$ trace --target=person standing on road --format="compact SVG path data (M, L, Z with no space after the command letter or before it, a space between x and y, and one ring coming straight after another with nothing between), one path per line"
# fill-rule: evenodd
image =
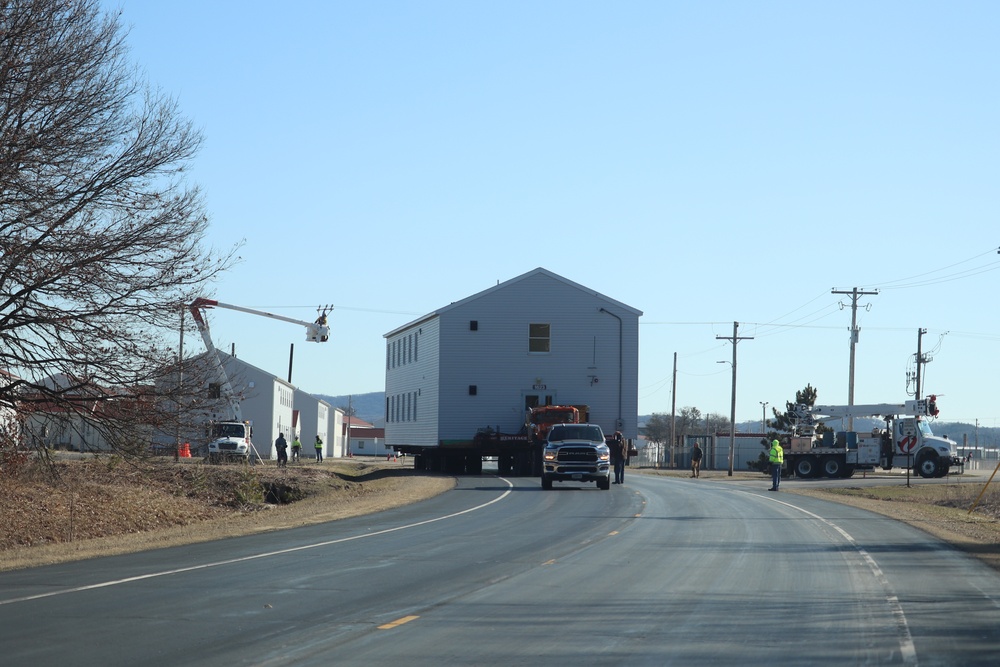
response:
M282 433L279 433L279 435L275 442L275 447L277 454L277 463L278 467L286 467L288 459L287 454L287 443Z
M769 455L769 460L771 469L772 481L772 486L769 491L778 491L783 463L783 449L778 439L774 439L771 444Z
M321 463L323 459L322 458L323 441L317 433L314 445L316 462Z
M691 477L696 478L700 476L700 468L703 455L702 450L697 442L695 441L692 452L692 472Z
M611 439L610 447L611 461L613 466L615 479L614 484L624 484L624 474L625 462L627 455L627 447L623 434L617 430Z
M292 461L295 462L299 461L299 457L301 450L302 446L297 434L293 440L291 447L292 453Z

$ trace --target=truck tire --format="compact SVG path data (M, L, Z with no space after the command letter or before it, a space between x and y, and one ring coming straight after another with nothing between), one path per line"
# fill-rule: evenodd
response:
M922 478L931 478L939 476L941 464L937 455L933 453L928 452L918 455L915 466L915 470Z
M544 490L550 490L553 488L553 484L552 479L544 476L541 479L541 488Z
M803 456L796 461L795 466L795 472L798 477L805 478L813 478L818 476L820 470L818 460L813 456Z
M610 477L605 477L598 481L597 485L600 490L610 490Z
M844 467L842 461L836 456L827 456L829 457L824 457L821 463L822 467L822 472L825 477L832 478L838 478L842 476Z
M856 469L854 465L845 465L843 471L842 477L846 479L852 477L854 474Z

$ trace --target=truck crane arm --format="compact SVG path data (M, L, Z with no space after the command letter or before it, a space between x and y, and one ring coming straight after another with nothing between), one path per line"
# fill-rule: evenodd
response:
M198 297L191 305L190 309L197 322L203 321L200 315L201 310L216 307L262 316L299 325L306 327L306 342L325 342L329 340L328 313L334 308L330 305L322 306L317 309L320 314L314 322L308 322L271 313L225 303L210 299Z
M227 401L235 421L242 421L242 413L239 401L236 396L217 350L212 341L210 329L202 311L215 307L219 307L262 316L301 325L306 327L306 341L311 342L326 342L329 338L328 314L333 306L322 306L318 309L320 313L316 321L310 322L295 319L225 303L210 299L200 297L190 304L189 309L202 337L219 381L222 396Z
M925 399L911 400L896 404L820 405L809 406L800 404L794 407L792 411L799 419L811 419L815 421L824 421L842 418L857 417L881 417L885 418L904 416L937 416L939 412L934 394Z

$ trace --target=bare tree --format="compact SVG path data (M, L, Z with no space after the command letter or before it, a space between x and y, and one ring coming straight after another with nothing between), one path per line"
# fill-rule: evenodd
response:
M100 417L110 447L134 446L138 435L123 428L139 419L155 420L158 402L149 389L175 363L174 344L183 304L190 303L205 284L233 262L235 248L220 254L202 247L208 222L199 190L185 183L184 170L201 145L201 135L179 113L176 101L147 85L127 59L126 35L115 15L104 15L97 0L11 0L0 5L0 372L0 409L32 410L42 405L76 413L113 401Z
M727 433L730 431L730 421L729 417L716 413L708 413L703 416L706 434Z
M660 455L661 447L664 443L668 443L670 439L671 421L671 415L660 413L653 413L646 421L644 429L644 434L647 441L655 445L655 461L658 465L662 457Z

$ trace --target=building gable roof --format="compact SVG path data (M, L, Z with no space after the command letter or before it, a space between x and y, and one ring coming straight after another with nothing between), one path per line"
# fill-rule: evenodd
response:
M391 331L383 335L387 338L427 321L436 318L449 311L498 291L502 290L514 284L539 275L555 280L616 307L629 312L638 317L642 315L641 311L561 276L541 267L533 270L460 300L438 309Z

